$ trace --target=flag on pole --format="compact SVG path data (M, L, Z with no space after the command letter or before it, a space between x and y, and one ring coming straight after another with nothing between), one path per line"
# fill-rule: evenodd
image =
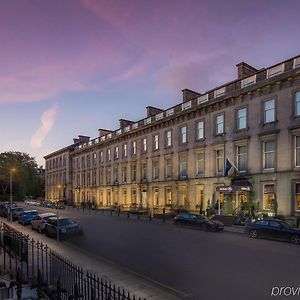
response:
M225 169L224 175L225 177L233 174L236 169L238 171L236 167L227 156L226 160Z

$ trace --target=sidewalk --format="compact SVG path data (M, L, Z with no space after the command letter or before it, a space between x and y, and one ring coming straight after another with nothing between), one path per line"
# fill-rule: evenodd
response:
M80 248L73 245L67 242L60 242L59 245L56 241L34 231L29 227L25 227L16 223L10 224L11 226L20 231L31 236L36 240L46 244L55 252L67 258L75 264L83 268L84 271L90 271L111 282L115 285L135 295L136 298L156 300L171 300L188 298L189 295L183 292L162 284L133 271L118 265L111 261L107 260L103 257L91 255Z

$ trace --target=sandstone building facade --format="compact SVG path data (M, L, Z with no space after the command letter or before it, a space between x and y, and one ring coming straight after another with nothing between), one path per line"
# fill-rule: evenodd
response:
M99 129L98 137L94 138L79 136L72 145L45 156L46 164L46 198L51 199L67 198L78 204L82 203L94 202L100 207L120 206L124 209L141 208L161 208L197 210L203 209L219 200L222 204L222 213L231 214L243 203L252 199L260 210L268 212L274 198L278 203L278 213L285 215L300 215L300 56L286 60L270 67L258 70L243 62L237 65L238 79L204 93L195 92L187 89L183 90L183 102L173 107L166 109L147 107L147 118L137 121L133 121L121 119L119 128L114 131ZM231 176L223 176L227 158L239 169Z

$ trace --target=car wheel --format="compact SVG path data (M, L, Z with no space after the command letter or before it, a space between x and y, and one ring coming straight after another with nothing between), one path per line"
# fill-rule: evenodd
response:
M252 238L258 238L258 234L257 230L253 229L252 228L249 232L249 236Z
M300 243L300 236L296 235L293 235L290 240L292 244L293 243L295 245L299 245Z

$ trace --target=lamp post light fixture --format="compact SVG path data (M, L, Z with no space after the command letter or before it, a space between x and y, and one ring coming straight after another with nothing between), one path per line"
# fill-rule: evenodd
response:
M10 171L10 220L12 223L12 176L13 172L17 171L16 170L15 168L11 168Z

